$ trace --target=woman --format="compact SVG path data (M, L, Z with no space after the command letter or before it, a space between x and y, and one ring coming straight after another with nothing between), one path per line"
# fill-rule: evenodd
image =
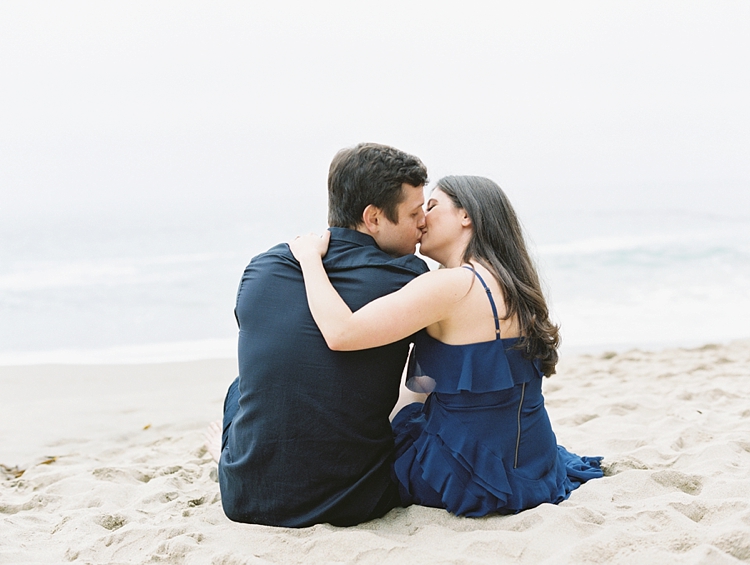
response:
M352 313L329 282L320 260L327 250L328 235L299 237L289 245L302 267L310 310L330 348L337 350L353 350L379 346L417 333L410 370L409 388L431 393L424 404L414 402L401 410L392 421L397 451L393 471L404 503L444 508L457 515L480 516L495 512L512 513L547 502L558 503L589 478L601 477L600 458L578 457L557 445L541 396L541 377L554 374L559 340L558 328L551 322L535 268L527 252L519 222L503 190L487 178L462 176L441 178L428 200L420 252L445 267L419 276L400 290L377 300Z

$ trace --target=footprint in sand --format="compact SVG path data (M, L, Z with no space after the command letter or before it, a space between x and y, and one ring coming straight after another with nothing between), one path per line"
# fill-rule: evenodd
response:
M703 519L707 512L707 508L703 504L696 502L691 502L690 504L674 503L668 504L673 508L693 521L697 523Z
M742 561L750 561L750 540L747 535L747 531L735 531L724 534L715 540L713 544L714 545L725 552Z
M606 476L612 476L628 470L647 470L648 466L637 458L630 456L625 456L620 459L603 464Z
M124 526L128 521L126 517L118 514L111 515L105 514L106 515L101 515L94 518L94 522L106 529L112 531L114 531Z
M152 475L146 474L136 469L127 469L108 467L101 467L93 470L92 473L95 477L101 480L105 480L114 482L118 482L124 479L144 483L148 483L153 477Z
M692 475L688 475L677 471L666 470L656 472L651 475L652 479L663 486L672 487L694 496L701 492L703 485L701 477Z

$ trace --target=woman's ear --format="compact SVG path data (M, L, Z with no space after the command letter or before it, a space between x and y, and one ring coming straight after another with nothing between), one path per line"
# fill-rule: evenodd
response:
M465 209L460 209L461 215L461 225L464 227L468 227L472 225L472 222Z

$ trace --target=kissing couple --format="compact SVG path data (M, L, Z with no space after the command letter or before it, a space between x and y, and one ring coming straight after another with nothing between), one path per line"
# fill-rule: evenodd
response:
M438 180L425 201L426 168L418 158L388 146L366 143L340 151L331 162L328 180L329 229L321 236L310 234L274 247L252 259L242 277L236 301L239 373L226 394L223 422L209 425L207 447L218 463L222 506L232 521L288 527L304 527L323 522L345 527L380 517L396 507L419 504L470 517L514 513L545 503L559 503L585 481L602 476L599 457L579 457L558 445L542 400L542 379L554 375L560 334L552 321L514 209L502 189L488 178L452 175ZM414 253L419 243L421 253L443 267L432 271ZM408 390L400 386L404 373Z

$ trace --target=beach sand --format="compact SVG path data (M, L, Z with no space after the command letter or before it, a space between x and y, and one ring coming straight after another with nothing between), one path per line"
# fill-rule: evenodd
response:
M750 340L727 345L563 358L558 374L545 381L545 397L558 442L581 455L604 455L606 476L582 486L560 505L544 505L515 515L471 519L455 517L441 510L418 507L394 510L383 518L348 529L322 525L297 530L231 523L223 516L215 465L203 447L202 433L210 420L220 417L224 393L237 371L233 360L144 365L0 367L0 563L82 563L101 564L172 563L228 565L276 563L457 563L581 564L592 563L729 564L750 561Z

